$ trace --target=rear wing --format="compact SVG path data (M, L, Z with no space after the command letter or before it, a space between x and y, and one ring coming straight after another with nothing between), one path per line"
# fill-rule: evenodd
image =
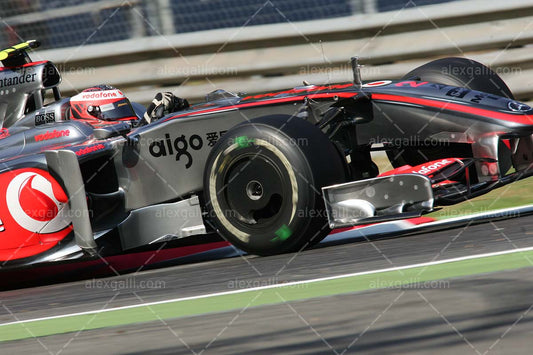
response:
M27 63L32 62L27 52L31 49L37 48L40 46L40 42L36 40L28 40L28 41L20 43L8 48L4 49L0 51L0 60L4 67L11 67L20 66Z
M39 47L40 43L35 40L30 40L13 46L0 51L0 60L3 66L0 70L0 89L3 93L0 97L0 127L8 128L14 125L26 114L30 112L35 112L43 107L43 99L45 90L51 89L56 101L61 99L59 88L61 77L59 72L53 63L49 61L42 61L32 62L28 54L29 50Z

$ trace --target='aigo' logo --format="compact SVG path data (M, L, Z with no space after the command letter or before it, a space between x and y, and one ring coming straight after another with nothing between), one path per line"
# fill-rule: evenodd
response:
M155 157L169 156L175 155L175 160L179 161L182 156L186 156L187 160L185 167L188 169L192 166L193 160L192 156L188 150L189 146L193 150L200 150L203 146L203 139L199 135L195 134L191 135L188 139L184 134L174 139L171 139L170 135L167 133L164 140L156 140L149 145L149 151L151 155Z

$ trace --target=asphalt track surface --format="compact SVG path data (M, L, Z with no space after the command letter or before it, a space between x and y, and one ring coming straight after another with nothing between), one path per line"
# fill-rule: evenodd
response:
M248 353L252 352L263 353L419 353L526 354L531 353L533 326L533 268L457 278L430 288L391 288L305 300L171 320L131 325L1 343L0 353L41 353L82 354L88 351L102 353ZM0 292L0 322L5 322L142 303L230 290L239 287L249 287L379 269L533 246L533 215L428 233L396 238L365 241L360 238L327 244L302 253L267 257L241 257L165 268L105 279L98 283L87 281ZM127 288L116 288L119 281L129 282ZM139 286L142 282L159 287L145 288Z

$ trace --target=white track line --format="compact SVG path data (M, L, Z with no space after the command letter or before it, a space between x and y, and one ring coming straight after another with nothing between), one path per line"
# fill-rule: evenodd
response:
M480 221L488 219L507 217L510 218L523 216L525 214L529 214L533 212L533 204L517 207L513 207L472 214L439 220L433 222L425 223L417 225L417 227L445 225L458 222L464 222L472 220L476 221Z
M503 251L480 254L423 263L380 269L320 278L307 280L290 282L279 284L262 286L238 290L221 292L173 299L118 307L107 309L103 309L53 316L18 321L0 324L0 327L10 325L42 321L86 315L92 315L128 309L152 306L169 303L208 298L270 289L288 287L304 284L326 281L344 278L374 274L436 265L460 261L469 260L501 255L533 251L533 247L527 247Z

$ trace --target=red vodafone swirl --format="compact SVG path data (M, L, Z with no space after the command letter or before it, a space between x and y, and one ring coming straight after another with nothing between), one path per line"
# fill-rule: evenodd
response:
M24 168L11 170L0 174L0 218L1 222L0 235L0 260L4 261L23 258L35 255L51 248L68 235L72 230L69 214L68 198L58 182L46 171L35 168Z

